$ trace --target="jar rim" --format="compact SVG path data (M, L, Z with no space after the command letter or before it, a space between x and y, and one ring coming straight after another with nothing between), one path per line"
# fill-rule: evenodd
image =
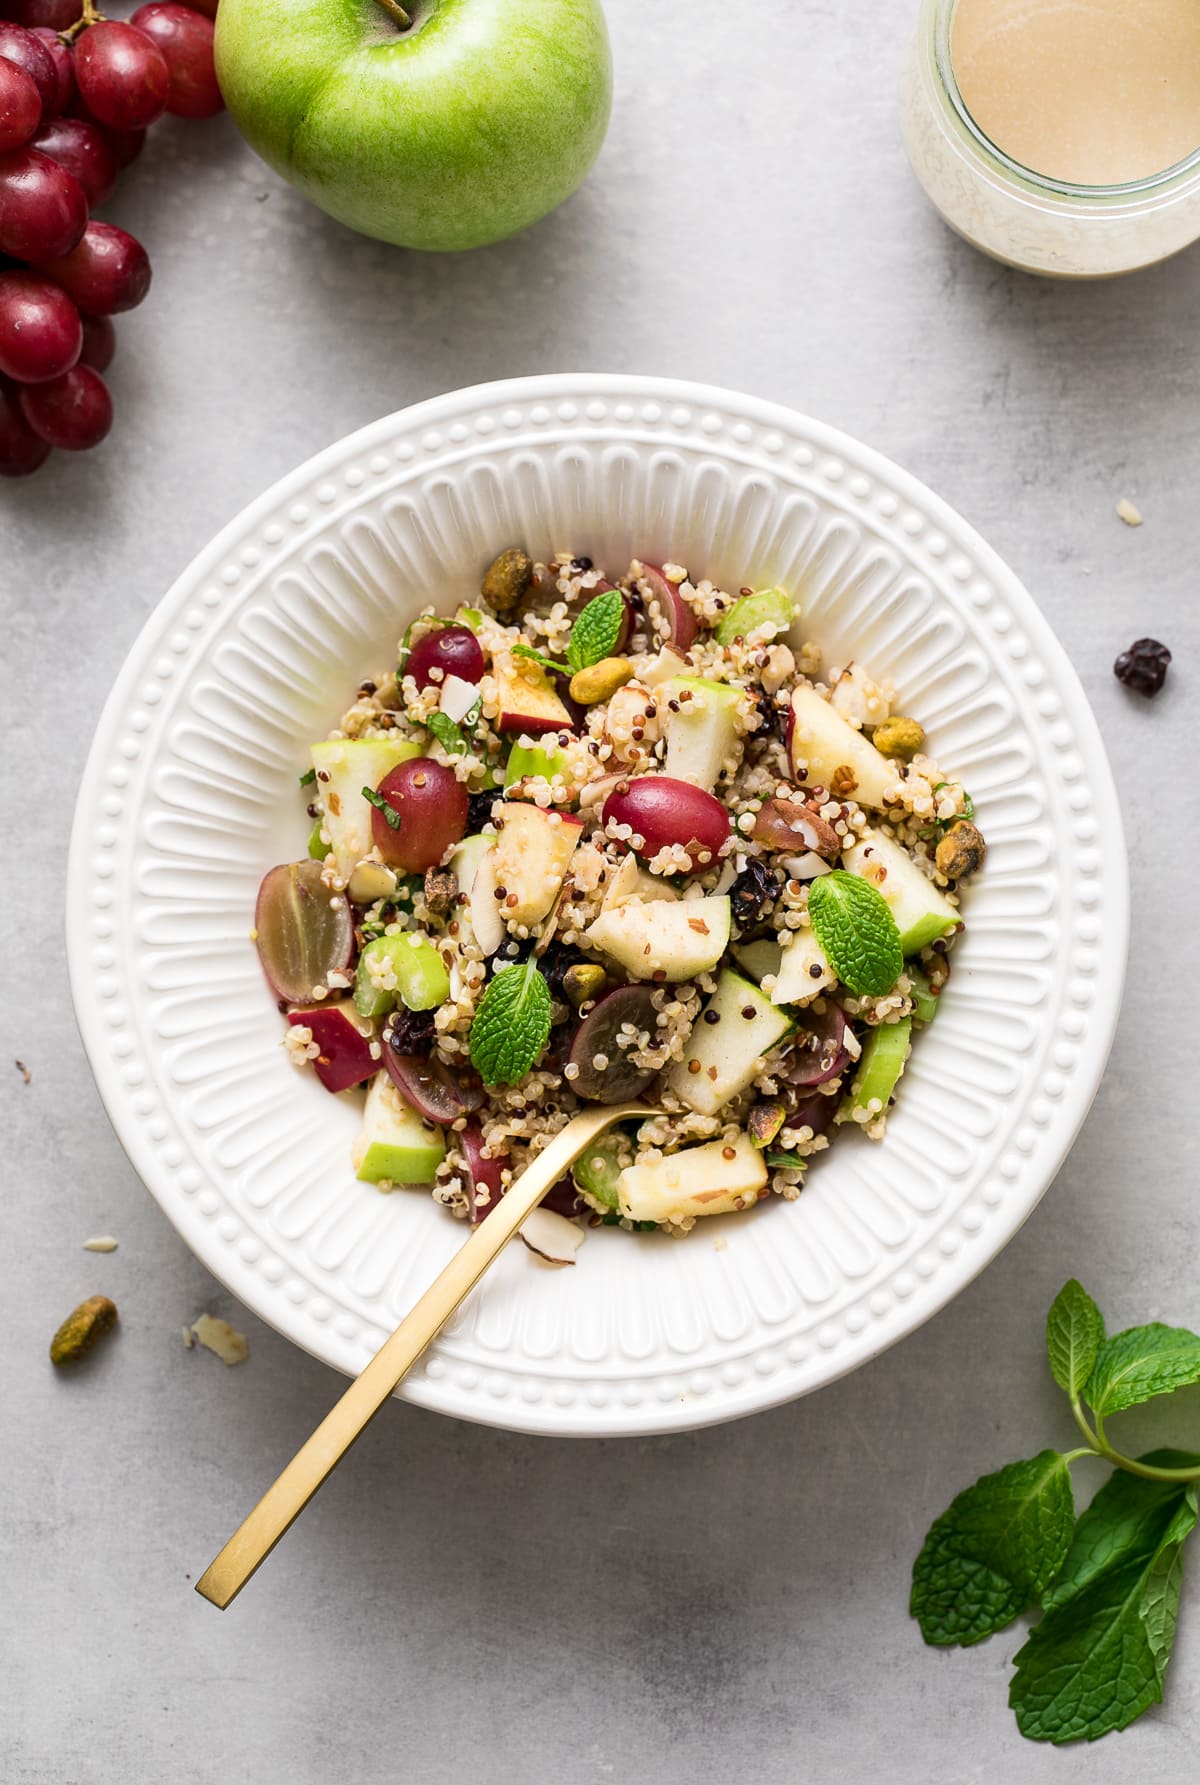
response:
M952 18L960 0L930 0L932 15L932 47L934 68L943 92L956 117L977 146L1007 174L1049 196L1072 200L1128 202L1131 198L1155 194L1194 173L1200 173L1200 145L1185 158L1156 173L1128 182L1095 185L1069 181L1039 173L1006 152L980 127L967 106L957 82L950 51Z

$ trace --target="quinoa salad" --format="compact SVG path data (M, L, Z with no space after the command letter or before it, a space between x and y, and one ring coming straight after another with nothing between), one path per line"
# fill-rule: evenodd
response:
M352 1162L359 1178L382 1189L423 1188L460 1218L479 1222L538 1151L587 1103L650 1102L664 1113L610 1129L543 1205L581 1238L580 1222L685 1233L700 1216L743 1211L771 1194L796 1199L811 1163L848 1130L878 1142L918 1032L935 1018L958 931L961 884L982 866L985 849L968 793L928 756L920 719L902 712L878 664L826 662L790 592L773 587L724 592L675 564L634 561L614 582L588 558L561 554L543 564L510 546L483 572L481 585L424 608L400 641L396 662L361 684L335 730L312 746L297 805L308 799L308 854L270 870L260 887L253 937L285 1021L288 1058L332 1093L367 1091ZM578 1240L544 1245L564 1262Z

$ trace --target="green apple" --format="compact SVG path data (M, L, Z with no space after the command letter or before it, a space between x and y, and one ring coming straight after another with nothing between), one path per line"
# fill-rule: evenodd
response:
M420 250L462 250L500 240L536 222L572 194L601 148L611 108L611 57L600 0L222 0L216 22L215 63L226 104L252 147L303 194L341 222L370 236Z

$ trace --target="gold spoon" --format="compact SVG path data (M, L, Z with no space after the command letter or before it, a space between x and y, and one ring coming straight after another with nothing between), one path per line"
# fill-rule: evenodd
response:
M226 1608L270 1553L330 1473L543 1196L606 1128L620 1121L662 1113L651 1106L631 1103L582 1110L556 1135L480 1224L322 1421L196 1583L196 1591L222 1610Z

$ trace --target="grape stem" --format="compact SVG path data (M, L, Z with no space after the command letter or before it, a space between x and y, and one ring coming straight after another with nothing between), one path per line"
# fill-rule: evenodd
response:
M89 26L105 21L105 17L94 3L94 0L82 0L82 9L81 16L70 27L59 33L59 39L66 47L70 47L77 37Z
M398 2L398 0L377 0L377 2L397 24L401 30L409 30L412 25L412 18ZM85 4L90 4L90 0L85 0Z

